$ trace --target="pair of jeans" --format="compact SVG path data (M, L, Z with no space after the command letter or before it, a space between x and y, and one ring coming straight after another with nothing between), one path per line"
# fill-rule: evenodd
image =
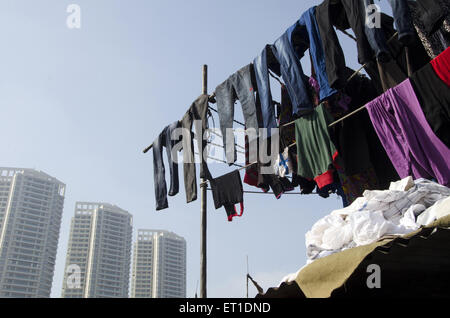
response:
M197 193L196 170L194 159L194 150L192 132L192 127L195 120L195 132L200 157L201 155L200 174L200 178L210 179L211 177L206 161L207 158L203 158L203 150L207 147L207 142L203 138L204 133L207 128L208 98L209 100L209 95L200 95L192 104L183 117L181 124L183 131L183 151L184 173L184 180L187 204L197 199Z
M321 101L337 93L335 89L331 88L328 82L328 78L322 42L315 15L316 7L314 6L303 13L299 20L287 30L290 39L298 58L303 57L305 51L309 48L312 61L316 76L320 89L319 97Z
M260 55L255 58L253 62L258 94L260 103L261 115L261 128L267 128L269 138L271 135L271 128L278 128L277 123L275 111L275 106L273 102L270 85L269 76L269 57L273 56L271 45L266 45Z
M402 179L408 176L412 176L416 179L420 178L435 179L444 186L450 186L450 149L434 134L427 121L409 79L400 84L366 105L372 122L379 138L399 175Z
M408 4L408 0L388 0L392 8L395 24L398 31L398 40L405 45L410 45L415 37L415 31L412 22L411 13ZM386 36L381 27L369 26L369 15L376 13L373 11L368 11L368 6L374 4L374 0L362 0L365 8L365 33L369 43L378 58L381 62L387 62L390 58L389 49L388 49Z
M234 118L234 107L236 100L239 100L242 107L246 129L255 129L257 135L258 130L258 123L255 97L252 78L253 70L253 65L249 64L232 75L225 81L217 87L215 91L216 95L217 107L221 130L223 138L223 143L226 154L227 163L231 164L236 161L236 153L234 141L234 135L232 135L233 122ZM228 146L227 139L232 139L233 144ZM229 138L227 138L227 130L229 134ZM250 142L254 142L253 138Z
M160 210L168 208L167 191L167 187L165 177L165 168L163 160L163 148L166 148L167 159L169 164L170 178L170 183L169 196L175 196L179 191L178 164L172 159L172 149L175 143L172 139L172 132L181 125L178 121L164 128L164 129L153 143L153 154L154 176L154 181L156 204L156 210Z
M291 98L293 114L299 116L310 112L313 106L309 92L307 88L308 79L304 73L299 59L293 48L290 37L289 30L287 30L281 37L276 40L272 48L273 53L280 65L281 74L284 81L290 97Z

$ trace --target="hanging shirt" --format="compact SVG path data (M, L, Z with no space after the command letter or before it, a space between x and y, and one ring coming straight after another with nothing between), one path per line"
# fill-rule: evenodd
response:
M334 182L333 173L330 169L337 158L337 150L330 138L328 131L328 125L334 120L322 104L315 108L313 112L300 118L295 121L296 138L298 167L297 168L298 175L309 179L313 179L317 182L319 189Z

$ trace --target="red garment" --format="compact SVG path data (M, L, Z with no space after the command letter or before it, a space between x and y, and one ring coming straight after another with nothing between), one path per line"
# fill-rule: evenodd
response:
M440 79L441 78L450 88L450 47L443 52L434 59L431 62L432 65L434 70Z

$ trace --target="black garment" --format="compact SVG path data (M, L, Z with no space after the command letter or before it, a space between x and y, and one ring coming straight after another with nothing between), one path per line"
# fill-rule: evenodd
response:
M391 181L397 181L399 177L378 138L366 110L363 110L333 126L330 130L332 140L337 149L342 162L345 175L352 176L364 172L373 167L381 189L387 189ZM348 95L351 99L348 112L351 112L364 105L368 102L377 97L377 92L373 85L373 81L360 74L354 77L344 89L344 93ZM351 68L346 68L346 77L354 72Z
M263 182L259 184L259 187L264 188L262 189L267 188L268 185L273 192L275 197L278 199L286 192L292 191L295 189L291 182L285 177L281 177L274 174L263 174L262 177Z
M435 31L439 28L440 24L445 18L445 13L440 6L439 1L435 0L416 0L417 4L417 9L420 13L420 20L425 27L425 30L429 35Z
M183 137L183 145L184 179L187 203L197 200L197 193L196 170L194 159L194 150L192 134L192 128L194 120L201 120L201 126L196 124L195 131L199 151L199 155L202 154L208 143L202 138L205 130L207 129L208 124L207 120L208 104L208 95L201 95L191 106L182 119ZM200 172L200 177L203 178L210 179L211 175L207 166L206 159L202 155L202 160Z
M170 185L169 196L175 196L179 191L178 165L172 157L172 149L175 144L175 140L172 140L172 132L181 125L178 121L166 127L165 127L158 137L153 143L153 154L154 176L154 181L156 205L156 210L160 210L168 208L167 191L167 187L165 177L165 170L163 158L163 148L166 148L167 159L169 164L170 178Z
M427 64L427 65L411 76L410 80L427 121L438 138L446 145L450 148L450 90L446 84L437 76L431 64Z
M243 187L239 172L240 171L236 170L235 171L214 179L209 179L212 191L215 208L218 209L223 206L227 212L228 221L232 221L232 218L236 216L242 216L243 212ZM239 204L241 209L240 214L238 214L235 208L235 204Z
M343 75L345 71L345 60L342 48L340 45L335 31L333 25L342 30L345 30L351 27L354 32L357 39L358 61L361 65L373 59L374 54L372 50L365 34L365 23L364 19L365 15L365 11L361 0L344 0L338 1L326 0L316 8L316 17L325 54L325 60L329 83L331 87L339 89L345 85L346 79Z
M301 194L310 194L313 192L317 185L315 181L313 180L307 179L296 174L293 174L292 183L294 187L295 187L299 186L301 190Z

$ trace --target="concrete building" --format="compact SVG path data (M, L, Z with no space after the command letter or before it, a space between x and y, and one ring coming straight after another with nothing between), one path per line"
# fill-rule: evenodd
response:
M137 240L134 245L132 277L131 297L136 298L186 298L186 241L181 237L171 232L155 230L138 230Z
M75 208L75 214L72 219L66 261L62 292L62 298L128 298L130 272L132 237L132 215L116 206L105 203L77 202Z
M0 168L0 298L45 298L50 297L52 284L63 209L65 190L65 185L61 182L45 173L31 169L11 168Z

